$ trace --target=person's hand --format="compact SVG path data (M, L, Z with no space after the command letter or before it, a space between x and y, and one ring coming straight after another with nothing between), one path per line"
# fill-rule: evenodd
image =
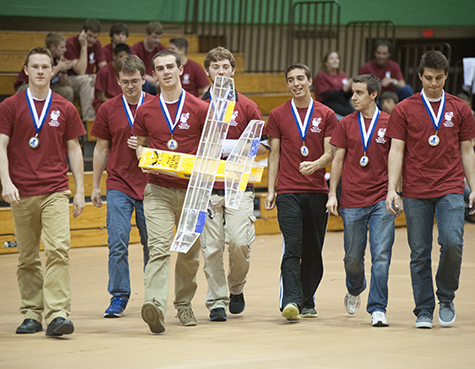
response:
M4 184L3 183L2 196L5 202L18 204L20 201L20 197L19 192L15 185L11 182L10 183Z
M390 85L394 85L393 84L394 79L386 77L382 79L381 84L384 87L386 87Z
M130 136L127 141L128 147L134 150L136 150L137 146L137 137L135 136Z
M89 75L90 81L90 85L93 87L95 87L96 79L96 74L91 74Z
M399 216L399 215L402 210L402 200L400 196L395 192L397 191L389 191L386 200L386 207L387 211L394 215Z
M81 215L85 207L85 198L83 194L76 193L75 197L74 195L73 206L73 217L76 218L80 215Z
M87 46L87 38L86 31L84 30L82 30L79 35L78 40L81 47L83 47Z
M91 200L94 206L101 208L103 204L101 197L101 193L100 188L96 188L98 189L93 189L91 196Z
M55 67L58 71L63 72L67 71L72 68L73 61L71 60L65 59L64 57L60 59L60 60L56 66L57 67Z
M338 216L338 202L337 198L332 196L333 197L329 197L326 206L327 210L332 214L336 216Z
M469 196L469 207L471 210L469 211L469 215L474 215L475 213L475 192L473 191L472 191Z
M264 205L267 211L268 210L272 210L275 206L274 202L275 198L275 192L269 192L267 196L264 201Z
M304 175L309 175L314 173L317 168L315 162L311 161L305 161L300 163L299 168L300 173Z

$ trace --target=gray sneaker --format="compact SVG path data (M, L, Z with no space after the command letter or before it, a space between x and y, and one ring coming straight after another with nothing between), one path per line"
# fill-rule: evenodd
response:
M453 302L448 303L440 302L439 305L439 313L438 318L441 325L446 327L451 325L454 323L456 316L454 307Z
M352 315L356 313L357 312L359 308L361 303L361 299L359 295L358 296L354 296L349 293L345 294L344 304L347 312Z
M416 328L426 328L430 329L433 326L431 314L423 312L418 315L415 325Z
M304 318L317 318L318 316L318 315L317 311L313 308L303 308L302 310L301 317Z

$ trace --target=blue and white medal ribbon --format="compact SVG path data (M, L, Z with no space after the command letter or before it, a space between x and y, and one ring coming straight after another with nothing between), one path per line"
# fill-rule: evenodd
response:
M29 87L26 92L27 101L31 117L35 126L36 135L29 139L29 145L32 149L36 149L39 145L39 141L38 136L43 126L51 106L52 100L52 91L50 88L46 99L41 114L39 118L37 112Z
M132 130L134 124L135 116L137 113L139 107L143 104L145 96L145 92L142 92L141 98L140 98L136 108L135 115L132 115L129 105L124 95L122 95L122 101L123 105L129 124Z
M177 141L173 139L173 135L176 127L180 119L185 100L185 90L182 89L182 91L178 100L178 106L174 122L172 121L167 105L163 98L161 93L159 99L161 109L166 121L171 133L171 139L167 143L168 149L172 150L176 150L178 146Z
M309 128L310 118L312 117L314 108L314 102L312 98L307 109L306 115L303 124L300 118L300 116L296 107L293 98L291 101L291 108L295 123L296 123L300 136L303 142L302 146L300 150L302 156L306 157L309 155L309 151L305 144L306 136Z
M445 103L446 99L445 95L445 91L442 91L442 95L439 106L438 111L436 116L429 101L429 100L422 89L421 93L421 97L424 105L432 121L432 123L436 131L435 135L431 135L428 140L429 144L434 147L438 145L441 139L437 136L445 109Z
M370 125L367 132L365 125L364 118L361 112L358 112L358 117L360 133L364 151L364 155L360 158L360 165L364 167L369 163L369 159L366 153L370 143L379 118L380 112L378 108L376 108L373 115Z

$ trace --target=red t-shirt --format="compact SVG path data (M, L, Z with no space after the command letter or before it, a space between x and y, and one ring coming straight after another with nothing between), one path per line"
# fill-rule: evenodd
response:
M110 63L113 59L114 53L113 55L113 50L112 43L110 43L102 47L102 52L104 59L107 63Z
M150 52L149 52L145 49L143 41L133 45L130 49L132 55L137 55L144 62L146 70L146 74L151 75L153 70L152 65L152 59L155 54L162 50L166 50L166 46L165 48L161 43Z
M440 143L433 148L428 142L429 137L436 133L430 117L424 106L420 92L412 96L397 104L391 115L388 127L387 137L393 138L405 141L405 146L403 168L403 189L404 197L413 198L431 198L443 196L450 193L456 193L463 194L464 186L464 172L462 164L460 149L460 142L470 140L475 137L475 120L468 105L457 97L446 93L446 102L444 114L438 132Z
M322 93L326 91L336 91L341 89L345 86L348 81L348 77L346 73L341 72L336 75L331 75L321 70L317 75L313 81L315 96L316 101L324 102L323 101Z
M111 99L112 98L122 93L121 87L119 86L116 75L114 66L110 62L102 68L97 72L96 78L95 89L95 93L92 105L97 113L98 110L102 103L97 97L97 91L104 91L107 98Z
M102 47L100 41L96 41L93 46L87 48L87 66L85 74L94 74L94 70L99 71L99 63L106 61L102 52ZM66 44L67 49L64 55L66 59L71 60L79 59L81 50L81 46L78 39L79 35L67 39ZM69 75L77 75L72 68L68 72Z
M207 87L210 83L203 68L197 63L192 60L188 60L186 64L183 66L184 68L183 74L180 77L183 89L195 96L199 98L199 89Z
M110 147L106 168L108 175L106 183L107 189L112 189L120 191L135 199L142 200L145 186L147 182L146 176L138 166L138 160L136 156L135 150L128 148L127 141L131 134L132 129L130 126L123 104L122 94L121 94L104 103L100 107L96 116L91 133L92 135L101 139L109 141ZM154 99L153 95L145 94L144 104L149 101ZM136 115L136 105L131 105L131 112ZM141 105L138 110L140 110L143 105Z
M333 130L337 123L335 113L329 108L319 102L314 101L314 108L305 142L310 154L306 157L301 155L300 149L303 143L291 111L291 99L284 104L272 110L265 128L264 129L266 135L280 139L280 160L278 173L277 194L288 193L318 192L323 193L328 193L328 187L324 177L326 172L325 167L316 171L311 175L302 175L299 171L299 164L304 161L314 161L324 154L324 138L332 136ZM297 108L302 122L303 122L308 108L301 109Z
M238 139L244 131L251 120L263 120L262 115L256 103L242 94L237 92L236 102L228 130L226 139ZM216 189L225 189L225 182L215 182L214 187ZM209 90L201 98L209 104ZM248 186L253 186L253 184L248 183Z
M376 76L381 81L386 77L395 79L400 80L404 79L399 65L396 61L388 60L387 64L383 67L378 66L374 59L361 67L359 71L359 75L366 74L372 74ZM391 84L385 87L382 86L381 94L387 91L395 92L397 88Z
M51 106L43 126L38 136L39 146L35 149L29 148L29 141L36 133L34 124L27 104L26 90L20 93L9 97L0 104L0 133L7 135L10 139L7 151L10 177L22 197L42 195L60 191L68 190L67 141L84 135L86 131L74 105L59 95L53 92ZM34 102L39 116L45 101Z
M177 141L178 145L176 152L191 154L196 154L201 135L205 122L208 108L208 104L202 101L187 92L180 120L176 126L173 137ZM139 108L132 131L133 135L149 138L149 148L171 151L167 148L167 143L171 138L171 133L161 109L159 101L159 95ZM159 173L157 174L148 174L147 182L160 186L178 189L186 189L188 184L188 179L174 177ZM171 119L174 121L178 106L178 102L167 104Z
M359 127L358 112L355 112L339 121L334 130L330 143L335 146L346 149L342 172L342 186L340 207L345 208L354 208L371 206L382 200L384 200L387 194L388 180L388 174L387 163L390 144L390 140L385 137L389 119L389 115L381 111L368 147L366 154L369 159L368 164L364 167L360 165L360 160L364 153L363 145ZM371 122L371 118L364 118L366 130L368 130Z

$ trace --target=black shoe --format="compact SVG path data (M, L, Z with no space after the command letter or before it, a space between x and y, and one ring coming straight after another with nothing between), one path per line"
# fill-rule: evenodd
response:
M16 333L17 334L32 334L38 332L43 331L42 324L39 322L33 319L24 319L24 320L21 325L17 328Z
M229 312L232 314L239 314L243 312L245 308L245 302L244 298L243 293L236 295L230 294Z
M62 317L56 317L48 326L46 331L46 335L49 336L61 336L64 334L72 334L74 331L74 326L72 322Z
M226 321L227 319L226 312L224 308L214 308L210 313L210 321Z

